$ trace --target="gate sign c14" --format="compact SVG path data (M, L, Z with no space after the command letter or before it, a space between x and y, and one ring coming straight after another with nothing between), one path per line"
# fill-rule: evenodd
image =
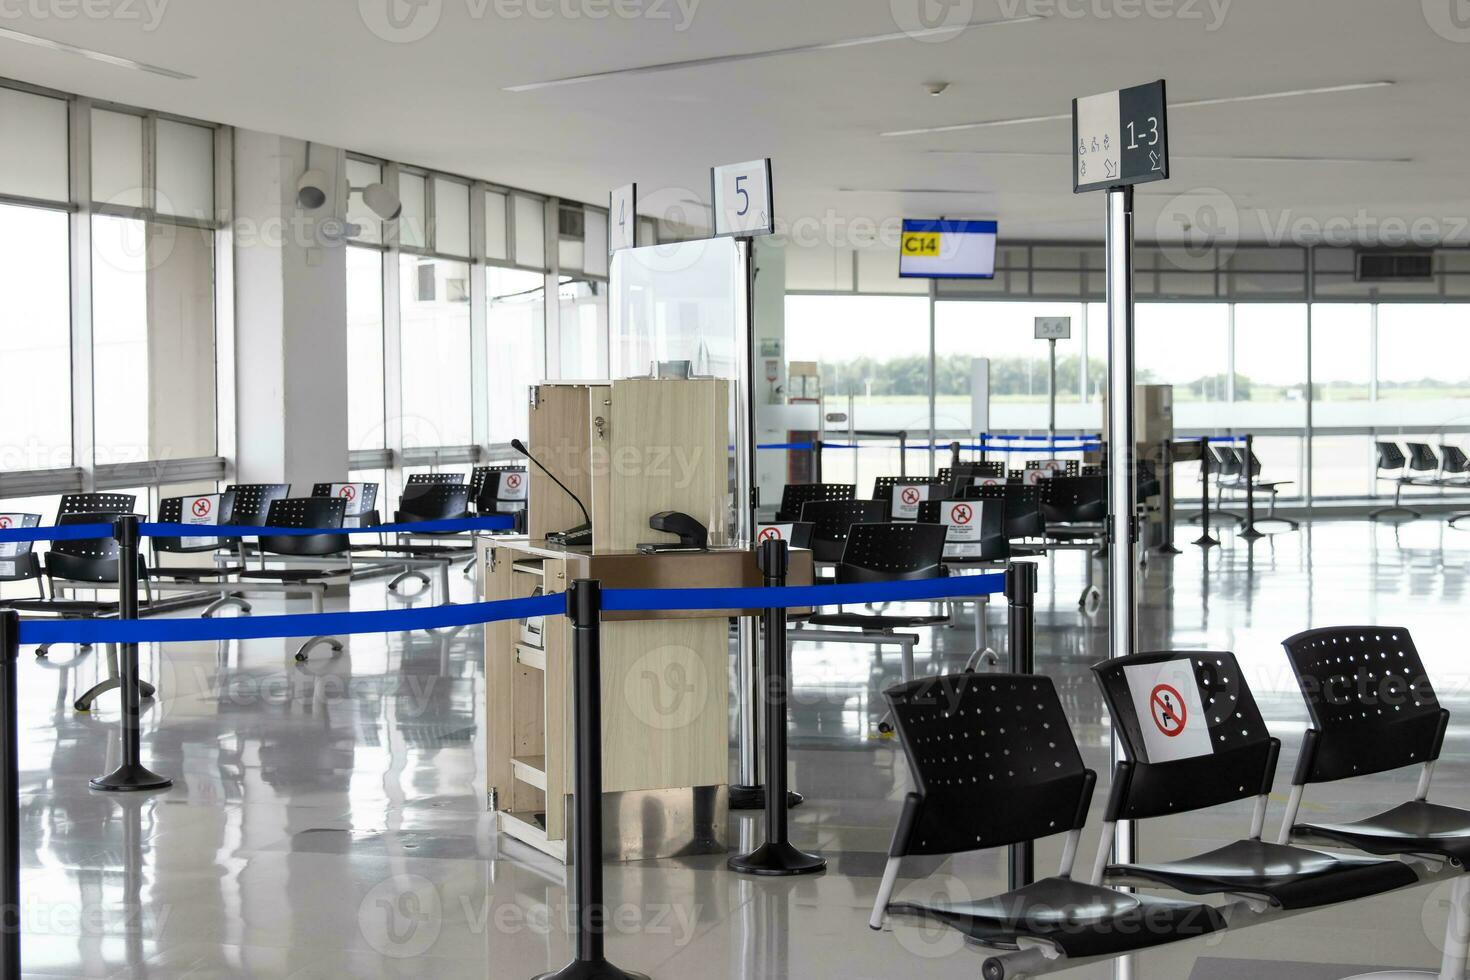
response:
M1074 161L1074 192L1110 189L1169 178L1165 82L1159 81L1073 100L1072 150Z

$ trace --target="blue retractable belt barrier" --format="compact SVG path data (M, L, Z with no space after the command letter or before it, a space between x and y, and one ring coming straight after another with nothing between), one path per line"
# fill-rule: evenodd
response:
M237 617L224 619L62 620L22 620L21 644L187 642L397 632L458 627L520 618L564 614L566 602L563 592L541 596L417 609ZM715 610L807 607L889 601L914 601L965 597L1002 592L1005 580L1003 572L911 581L770 588L656 589L607 589L602 592L605 611Z
M311 536L327 534L344 534L351 535L392 533L437 534L514 529L514 520L511 516L496 516L382 524L366 527L333 529L222 525L193 525L178 523L139 523L139 537L234 538L268 536ZM113 537L113 526L107 522L40 527L0 529L0 543L81 540Z

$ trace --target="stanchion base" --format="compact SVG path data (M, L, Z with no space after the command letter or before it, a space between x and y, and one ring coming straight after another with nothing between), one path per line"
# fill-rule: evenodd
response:
M174 784L171 779L158 775L140 764L136 765L124 764L107 775L95 777L89 781L90 788L98 791L123 792L151 791L170 787Z
M767 842L749 854L730 858L727 862L728 869L739 873L769 876L789 876L819 873L827 868L826 858L800 851L788 842L772 843Z
M1220 545L1220 541L1213 537L1205 535L1191 543L1195 545L1207 549L1211 547L1215 547Z
M1178 555L1184 552L1171 544L1166 544L1153 549L1156 554L1165 555Z
M764 786L749 786L737 785L728 787L729 809L746 811L753 810L763 810L765 806L766 794ZM793 809L804 803L804 796L794 791L787 791L787 809Z
M604 959L593 961L575 960L560 970L539 975L532 980L649 980L647 975L621 970Z
M1257 540L1266 536L1264 533L1258 530L1252 525L1246 528L1239 533L1239 537L1248 540Z

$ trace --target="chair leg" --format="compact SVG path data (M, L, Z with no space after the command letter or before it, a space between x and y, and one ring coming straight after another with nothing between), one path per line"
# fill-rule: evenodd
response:
M410 579L417 579L421 584L421 588L412 595L418 596L431 587L430 578L417 568L405 567L404 571L390 581L387 587L397 595L399 585Z
M1358 975L1346 980L1467 980L1467 938L1470 928L1470 875L1462 874L1453 880L1450 914L1447 923L1441 969L1436 973L1425 971L1392 971Z
M113 690L120 689L121 683L119 675L116 644L107 644L106 665L108 676L78 697L74 704L75 709L80 712L88 712L99 696ZM154 685L140 679L139 684L139 693L142 698L154 698L157 692Z
M882 928L888 905L895 887L901 864L901 857L890 856L887 861L869 923L871 929L878 930Z
M201 617L206 618L212 617L215 613L224 608L231 607L238 608L241 613L250 613L253 607L242 595L230 594L223 594L201 612Z
M318 635L310 638L302 645L294 655L294 659L299 662L307 661L311 649L324 645L331 647L333 657L339 655L344 649L343 644L334 637Z

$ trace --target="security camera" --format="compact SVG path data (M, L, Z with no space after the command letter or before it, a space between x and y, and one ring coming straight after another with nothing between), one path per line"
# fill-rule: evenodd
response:
M328 182L324 172L318 169L308 169L297 182L297 200L300 207L306 210L313 211L322 207L327 199L327 186Z

